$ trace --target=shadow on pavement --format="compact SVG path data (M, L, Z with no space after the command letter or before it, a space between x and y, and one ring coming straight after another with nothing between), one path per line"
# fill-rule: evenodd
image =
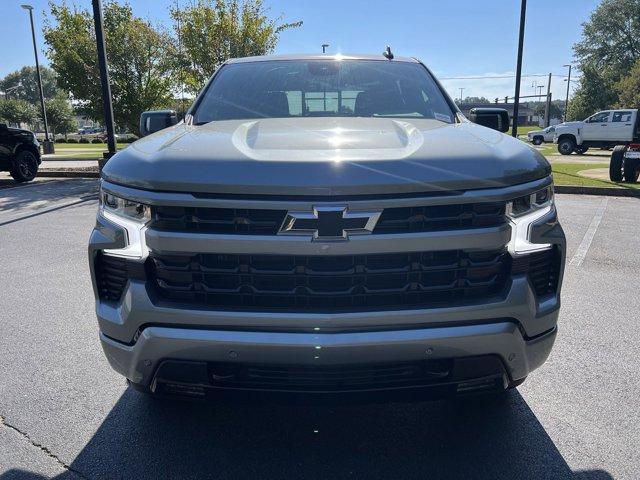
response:
M0 225L21 220L86 201L92 201L97 199L98 181L93 179L74 178L76 179L64 179L36 181L24 184L17 184L9 188L3 188L0 182L0 211L4 214L0 220Z
M552 479L611 480L612 476L603 470L572 471L521 395L514 391L502 399L481 397L444 402L336 407L241 405L218 405L182 402L154 401L129 389L122 396L90 441L71 464L71 469L86 478L329 478L377 478L406 479L413 478ZM42 478L24 471L11 470L0 479ZM56 479L79 478L70 470Z

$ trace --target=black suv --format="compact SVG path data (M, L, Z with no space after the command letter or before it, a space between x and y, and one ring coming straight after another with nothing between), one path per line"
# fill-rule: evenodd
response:
M5 124L0 124L0 171L9 171L12 177L19 182L26 182L34 179L41 161L39 144L34 134L29 131L16 128L10 128Z

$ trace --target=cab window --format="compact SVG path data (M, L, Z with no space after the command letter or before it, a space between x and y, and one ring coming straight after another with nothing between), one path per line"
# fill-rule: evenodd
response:
M610 112L599 112L588 119L587 123L605 123L607 122L610 115Z
M612 122L624 122L626 123L631 121L632 113L633 112L627 111L615 111L613 115Z

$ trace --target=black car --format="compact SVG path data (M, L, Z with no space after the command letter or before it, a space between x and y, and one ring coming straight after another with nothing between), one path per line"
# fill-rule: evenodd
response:
M0 171L8 171L15 180L19 182L26 182L34 179L41 161L39 144L34 134L29 131L16 128L11 128L4 124L0 124Z

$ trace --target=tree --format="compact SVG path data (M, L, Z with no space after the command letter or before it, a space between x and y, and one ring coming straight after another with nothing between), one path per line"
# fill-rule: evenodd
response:
M28 101L29 103L36 104L40 103L40 98L37 80L37 72L35 67L31 66L26 66L14 72L10 73L0 80L0 90L5 91L11 89L7 96L10 98L15 98ZM53 70L44 66L40 66L43 91L45 99L51 98L59 93L56 82L56 76Z
M229 58L262 55L272 52L276 46L280 33L291 28L296 28L302 25L301 21L290 23L281 23L282 17L272 19L267 16L268 11L263 5L262 0L246 0L240 4L238 0L197 0L182 10L175 7L170 10L176 35L180 40L180 48L173 60L179 77L192 94L199 91L218 66Z
M0 99L0 122L5 122L11 125L20 125L21 123L32 124L37 119L38 115L35 106L24 100L18 99Z
M579 85L574 95L569 102L568 114L567 116L568 120L583 120L597 111L609 108L618 102L615 86L614 82L608 77L604 75L596 68L586 64L582 69L582 74Z
M618 107L623 108L636 107L640 106L640 60L638 60L627 76L623 77L616 85L616 91L618 94Z
M591 15L588 21L583 24L582 40L574 45L574 53L581 65L587 64L613 79L626 75L640 57L640 0L603 0Z
M622 78L627 76L640 57L640 0L603 0L583 25L582 39L574 45L574 53L582 73L579 86L570 102L568 115L570 119L583 119L598 110L609 108L618 103L618 90L616 86Z
M138 132L139 115L145 110L164 107L172 98L171 92L175 82L171 72L172 45L169 35L142 19L134 16L130 4L122 5L113 0L104 3L104 27L115 120L118 125L125 126L132 132ZM103 120L103 109L97 60L95 34L92 15L87 9L71 8L62 2L59 6L50 1L51 17L45 20L44 35L51 66L57 74L60 87L71 94L79 112L96 120Z
M68 99L60 95L48 101L46 105L47 113L47 118L49 126L53 134L66 134L76 130L77 128L77 122L74 117L74 111Z

